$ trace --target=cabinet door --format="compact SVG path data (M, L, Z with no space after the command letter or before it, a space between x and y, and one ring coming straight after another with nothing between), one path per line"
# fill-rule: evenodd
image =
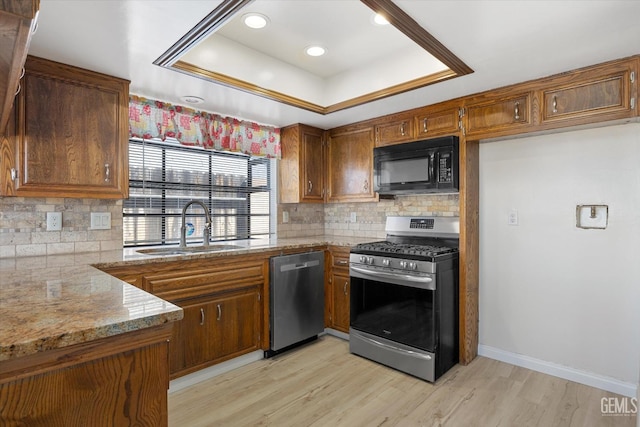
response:
M241 294L216 299L211 306L213 310L211 321L213 326L210 338L211 342L212 360L228 359L247 352L259 349L260 336L259 331L260 314L259 305L259 294L255 289Z
M350 322L350 278L348 273L336 272L332 274L332 281L333 287L332 291L333 299L332 304L333 308L332 319L332 327L337 330L348 333Z
M325 148L323 141L323 130L300 124L284 127L281 132L281 141L282 157L278 168L279 178L279 197L280 203L323 203L325 198L325 167L326 163Z
M26 70L18 100L18 129L19 155L17 196L38 196L108 198L125 198L128 193L128 82L29 56L26 65Z
M635 82L636 71L634 67L634 62L629 61L616 64L582 73L576 73L571 80L555 85L544 90L542 97L542 125L560 121L563 126L567 126L593 122L594 121L610 120L631 117L636 113L631 101L633 98L632 87Z
M183 310L183 320L175 322L170 343L170 371L172 375L183 370L206 363L212 356L209 337L213 331L212 319L215 319L215 302L210 299L199 299L195 301L186 303L178 303Z
M515 132L520 132L522 128L526 127L531 125L531 96L528 92L504 98L468 104L466 108L466 135L479 137L483 135L494 135Z
M20 75L26 59L29 46L35 25L35 20L39 6L39 0L5 0L0 2L0 52L3 52L0 56L0 132L3 130L9 118L16 92L19 87Z
M411 141L415 138L414 133L413 117L404 117L383 123L382 123L375 126L375 145L376 147Z
M301 202L324 202L325 186L325 152L323 142L322 131L318 129L303 127L301 134L302 162Z
M329 141L328 152L328 188L329 194L328 201L332 202L363 201L377 201L373 188L373 152L374 144L372 128L361 129L332 134Z
M418 138L427 138L446 135L456 134L459 130L460 112L460 108L452 108L444 110L423 113L416 116L417 127L416 128Z

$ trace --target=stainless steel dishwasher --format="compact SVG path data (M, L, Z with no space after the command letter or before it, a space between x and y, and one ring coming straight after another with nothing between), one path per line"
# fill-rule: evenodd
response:
M270 350L265 353L265 357L270 357L297 345L316 339L318 334L324 331L324 252L310 252L308 253L271 257L270 262Z

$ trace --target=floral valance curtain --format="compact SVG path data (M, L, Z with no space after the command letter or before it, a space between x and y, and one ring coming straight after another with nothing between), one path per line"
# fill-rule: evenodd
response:
M174 138L184 145L198 146L223 151L240 152L254 156L281 158L280 135L280 129L255 123L217 115L159 101L151 100L136 96L130 96L129 105L129 121L130 137L147 138L159 138L163 140L167 138Z

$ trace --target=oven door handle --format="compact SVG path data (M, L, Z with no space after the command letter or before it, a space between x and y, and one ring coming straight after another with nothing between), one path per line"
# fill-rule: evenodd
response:
M405 275L393 273L389 273L381 271L371 271L371 270L354 266L350 266L350 269L358 273L363 274L376 279L381 279L383 278L399 280L425 285L429 284L433 282L433 277L418 277L410 275Z
M431 360L432 358L430 355L424 354L394 346L380 342L371 338L365 338L373 344L385 349L400 353L409 355L418 358L426 359L427 360Z

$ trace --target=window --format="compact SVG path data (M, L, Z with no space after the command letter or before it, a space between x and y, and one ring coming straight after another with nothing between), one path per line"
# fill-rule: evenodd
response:
M233 240L270 236L272 195L271 186L271 170L274 166L273 160L266 158L255 158L240 154L221 152L180 145L177 141L135 140L129 141L129 183L130 195L123 205L123 236L125 246L158 245L179 243L182 222L181 215L183 207L189 200L199 200L209 207L212 219L211 230L211 240ZM186 219L187 231L187 243L201 242L206 221L203 209L194 203L187 211Z

